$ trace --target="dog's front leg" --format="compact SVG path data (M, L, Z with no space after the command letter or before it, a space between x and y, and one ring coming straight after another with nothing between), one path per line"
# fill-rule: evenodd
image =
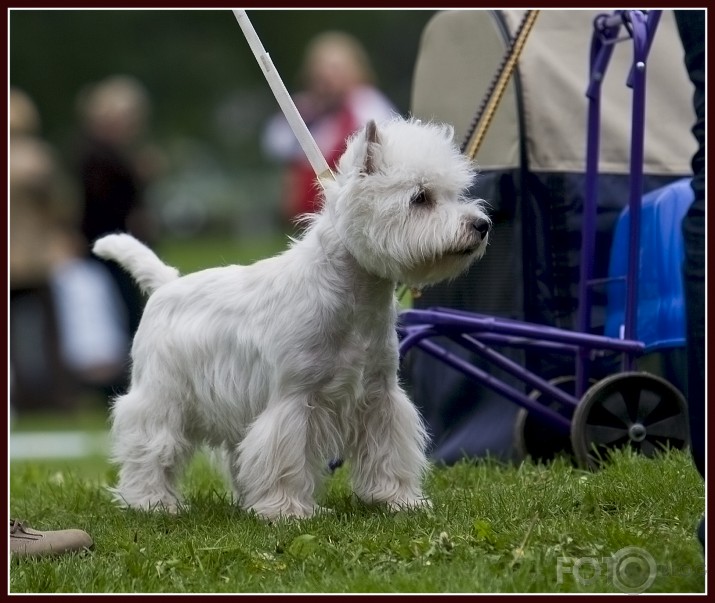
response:
M351 467L353 489L359 498L368 503L387 503L392 510L431 505L422 492L422 483L427 465L425 452L427 437L423 423L418 411L398 384L394 383L382 396L367 400L357 421L349 455ZM375 391L372 387L366 391Z
M252 424L243 440L234 450L232 464L232 476L235 488L244 508L253 511L265 519L275 519L291 517L306 518L315 513L314 492L319 472L308 442L309 404L297 396L285 399L271 402Z

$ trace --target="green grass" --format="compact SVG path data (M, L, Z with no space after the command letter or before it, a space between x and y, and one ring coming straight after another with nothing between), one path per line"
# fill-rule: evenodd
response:
M79 402L76 411L68 411L60 414L52 410L19 413L14 416L11 423L12 432L43 431L100 431L108 429L109 421L108 402L104 397L97 394Z
M193 461L182 483L189 507L177 516L117 509L105 489L115 481L116 471L102 458L10 462L10 516L28 520L36 529L84 528L96 541L93 551L51 559L13 559L10 565L10 593L62 593L418 592L437 593L620 592L607 564L624 547L639 547L652 557L657 570L648 592L704 592L703 553L693 531L704 511L704 486L687 453L672 450L655 460L619 451L603 469L594 473L583 472L560 460L546 466L526 463L516 467L486 460L430 469L425 488L435 504L432 510L392 514L358 503L351 495L346 467L329 479L319 501L335 512L303 521L266 523L235 507L222 479L201 455ZM157 249L162 258L185 273L217 265L252 262L286 248L287 238L279 236L259 241L239 241L221 238L164 241ZM69 415L20 415L13 420L12 431L81 429L95 431L107 428L105 404L93 401L83 413ZM644 576L635 575L636 584L642 584Z
M189 507L178 516L116 509L104 488L115 480L115 471L101 459L10 463L11 515L28 520L37 528L84 527L96 543L93 551L46 560L13 559L9 569L11 593L62 592L107 593L374 592L479 593L552 592L620 592L608 571L608 559L625 547L639 547L652 556L657 571L648 592L704 592L703 554L693 532L704 509L704 486L687 453L672 450L655 460L624 452L615 452L610 462L597 473L582 472L561 459L548 466L526 463L515 467L485 460L431 469L425 486L435 505L431 510L393 514L357 502L351 495L345 466L329 479L319 501L335 512L306 520L266 523L235 507L220 477L201 454L193 461L182 483ZM581 583L574 579L573 567L580 567ZM641 585L647 576L635 575L634 582Z
M275 235L258 239L244 240L222 236L212 236L208 235L186 239L166 238L159 243L156 250L162 260L177 268L184 274L207 268L233 264L250 264L260 259L271 256L287 248L289 241L287 235L276 233Z

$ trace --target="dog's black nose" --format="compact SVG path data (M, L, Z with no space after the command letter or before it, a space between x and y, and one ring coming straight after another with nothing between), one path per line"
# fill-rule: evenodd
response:
M472 225L475 230L480 234L482 238L486 237L490 230L490 222L486 220L480 218L473 221Z

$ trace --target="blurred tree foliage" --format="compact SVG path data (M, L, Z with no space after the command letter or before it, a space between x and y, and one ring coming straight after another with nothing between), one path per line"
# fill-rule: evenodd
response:
M146 84L153 101L153 137L160 143L178 137L203 140L232 163L248 167L264 162L257 152L257 138L266 118L279 109L231 11L223 10L12 10L9 14L10 83L26 90L35 100L42 116L44 135L61 148L68 145L77 124L75 109L77 93L87 84L116 73L133 74ZM404 113L408 112L412 74L421 32L434 11L418 10L338 10L251 10L248 15L289 90L297 88L296 76L306 42L315 34L326 29L340 29L353 33L364 43L377 71L380 86Z

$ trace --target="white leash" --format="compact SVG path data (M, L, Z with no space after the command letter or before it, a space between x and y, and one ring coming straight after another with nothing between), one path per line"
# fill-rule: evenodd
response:
M236 8L233 12L280 107L299 143L321 184L324 179L333 179L334 175L297 109L290 95L276 70L269 55L265 50L245 11Z

